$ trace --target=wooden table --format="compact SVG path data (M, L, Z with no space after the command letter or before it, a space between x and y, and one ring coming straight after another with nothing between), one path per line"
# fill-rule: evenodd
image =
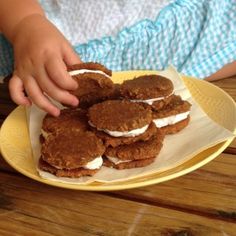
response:
M70 236L96 235L101 236L112 235L138 235L185 236L204 236L213 235L231 236L236 235L236 140L222 154L210 163L191 173L173 180L152 186L136 189L113 192L87 192L62 189L45 185L32 180L14 171L4 160L0 157L0 236L12 236L16 235L29 236L47 236L51 235ZM0 85L0 117L1 123L15 106L10 100L7 91L7 85ZM226 91L236 100L236 77L222 80L213 83Z

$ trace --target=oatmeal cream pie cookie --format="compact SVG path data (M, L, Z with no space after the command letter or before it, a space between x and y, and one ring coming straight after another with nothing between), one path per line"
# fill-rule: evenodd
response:
M134 137L142 134L147 131L150 124L152 120L152 113L150 108L146 108L139 104L128 101L116 100L108 100L101 103L96 104L89 108L88 112L89 122L90 125L100 131L102 131L114 137Z
M163 141L164 137L163 133L159 130L158 132L146 141L139 141L126 145L121 145L117 147L113 148L114 147L108 147L105 152L104 157L104 165L110 167L118 169L125 169L141 167L147 166L153 162L159 153L163 145Z
M51 173L57 176L72 177L79 177L87 175L92 175L96 173L101 167L103 163L102 155L104 154L105 148L102 141L93 133L89 131L82 132L77 130L71 131L60 131L56 133L51 135L43 142L41 150L41 158L38 165L40 169Z
M169 103L173 93L173 84L171 80L162 76L153 74L154 75L146 75L138 77L135 78L131 80L127 80L122 83L120 87L120 93L123 98L128 99L134 102L139 102L145 104L147 104L157 109L159 109Z
M181 96L174 95L169 103L165 106L158 110L153 110L153 121L155 124L157 128L161 128L165 133L166 134L172 134L176 133L185 128L188 124L190 120L190 112L191 104L187 101L182 100Z
M114 85L111 79L112 71L108 69L104 66L98 63L88 62L89 63L84 63L72 65L73 66L68 67L68 72L72 77L78 84L78 88L70 93L74 94L79 100L79 107L85 108L114 96L114 93L117 93Z
M47 138L47 136L53 133L55 133L59 131L64 131L74 130L85 131L89 129L87 114L87 110L81 109L63 109L58 117L55 117L49 114L46 114L46 115L43 119L41 131L42 136L41 134L40 140L42 141Z

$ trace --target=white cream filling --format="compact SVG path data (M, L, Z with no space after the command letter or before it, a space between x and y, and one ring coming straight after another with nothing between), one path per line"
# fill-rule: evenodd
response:
M115 157L106 156L110 161L116 165L122 163L126 163L132 161L130 160L121 160Z
M167 98L173 94L172 92L171 94L165 97L161 97L149 99L144 100L138 99L131 100L131 102L137 102L148 103L146 104L151 105L156 101L165 100L163 99Z
M110 135L110 136L117 137L134 137L139 135L145 132L147 129L149 125L145 125L144 127L136 129L129 131L122 131L124 132L118 131L112 131L105 129L97 129L104 132ZM95 127L90 120L89 123L92 127Z
M101 156L98 157L93 160L89 162L84 166L83 167L83 168L92 170L97 169L98 169L102 166L103 162L103 160Z
M191 111L189 111L175 115L163 118L158 119L154 119L153 122L155 123L156 127L160 128L168 125L172 125L183 120L187 118L190 112Z
M98 157L97 157L93 160L89 162L84 166L82 166L82 168L86 169L95 170L93 169L98 169L102 166L103 162L103 158L100 156ZM53 166L58 169L62 169L61 167Z
M70 75L72 76L80 74L89 73L94 73L98 74L96 73L104 75L108 78L112 78L111 77L102 71L98 70L81 69L77 70L74 70L69 72Z

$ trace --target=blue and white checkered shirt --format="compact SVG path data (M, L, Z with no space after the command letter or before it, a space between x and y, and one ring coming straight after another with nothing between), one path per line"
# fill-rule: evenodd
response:
M53 21L72 43L76 51L80 56L83 61L96 61L106 65L109 68L116 71L122 70L145 69L153 69L162 70L171 64L177 68L179 72L200 78L206 77L220 69L226 64L236 60L236 0L188 0L162 1L162 4L157 5L158 0L152 0L148 6L140 8L140 4L147 4L145 0L131 0L139 4L129 4L131 9L127 11L127 6L125 11L124 18L120 17L107 17L107 27L103 27L104 33L100 30L94 30L100 25L95 25L93 18L89 27L85 27L77 34L81 34L88 29L90 33L85 33L81 40L76 40L75 34L71 35L68 26L78 21L75 17L71 17L72 11L75 11L75 16L80 17L76 8L70 9L68 2L72 3L84 10L82 3L87 2L86 17L106 13L106 7L112 12L107 0L96 1L90 0L98 3L100 7L94 7L90 10L88 1L67 1L66 7L59 4L62 0L58 0L59 5L50 8L49 5L54 1L40 0L47 12L49 19ZM0 36L0 75L6 75L10 73L12 69L12 50L10 46L4 38ZM114 0L117 4L115 14L120 16L125 10L119 8L119 0ZM127 24L118 24L117 21L125 21L128 15L130 20L127 19ZM93 14L92 9L100 9L100 13ZM96 40L90 32L97 32ZM104 20L99 20L100 24L104 23ZM137 9L139 9L139 15L137 16ZM119 15L116 11L120 10Z

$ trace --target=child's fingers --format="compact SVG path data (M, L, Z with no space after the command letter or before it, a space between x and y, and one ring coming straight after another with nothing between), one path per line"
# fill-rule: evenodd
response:
M78 99L73 95L68 92L69 91L63 90L57 86L56 85L53 81L51 81L47 74L47 73L43 67L42 69L35 74L35 76L37 79L38 84L42 90L43 91L49 96L54 99L62 103L62 104L66 104L74 106L77 106L78 104Z
M67 69L65 63L61 60L63 59L55 58L50 58L45 65L46 71L51 80L53 80L57 86L63 89L68 90L72 90L76 89L78 85L77 85L76 81L74 81L67 71Z
M24 88L22 80L16 75L12 75L14 76L10 79L9 84L10 95L12 99L16 104L23 105L31 105L31 101L25 96L24 92Z
M60 114L60 110L50 102L50 100L44 95L42 91L38 85L36 81L33 77L29 76L30 77L25 78L24 83L25 89L28 95L32 101L34 103L43 110L44 110L54 116L58 116Z
M71 46L65 46L67 47L63 48L63 57L64 61L66 64L67 65L79 64L82 63L82 62L79 56L73 49Z

